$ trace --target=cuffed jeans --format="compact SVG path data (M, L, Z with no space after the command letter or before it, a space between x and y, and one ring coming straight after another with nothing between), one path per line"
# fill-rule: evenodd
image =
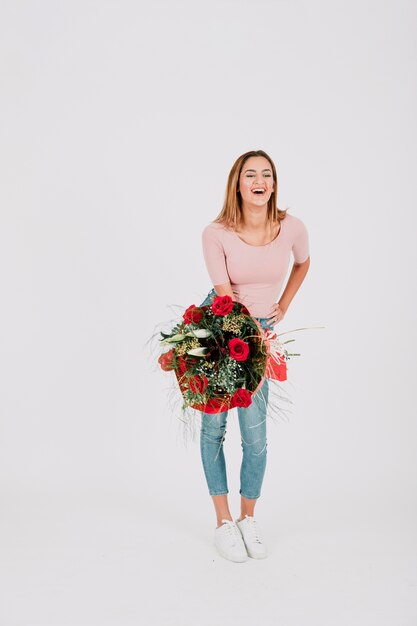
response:
M265 378L261 386L253 397L251 405L247 408L237 407L241 437L242 459L240 474L240 495L251 500L259 498L266 467L267 453L266 418L269 391L268 380ZM225 438L228 411L212 414L201 412L202 419L200 435L200 444L201 456L205 475L210 495L223 495L229 493L227 481L226 466L223 445ZM214 287L200 306L211 304L216 294ZM267 318L256 317L263 329L272 328Z

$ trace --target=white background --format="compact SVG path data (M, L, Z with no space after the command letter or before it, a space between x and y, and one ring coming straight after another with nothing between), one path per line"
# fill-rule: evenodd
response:
M416 236L416 2L219 0L210 2L2 1L0 7L1 175L1 365L0 480L1 496L0 623L5 626L208 625L219 623L294 626L415 626L417 622L415 332ZM201 231L221 210L228 172L238 155L251 149L264 149L276 162L279 180L278 205L304 220L310 235L311 269L276 332L307 326L326 326L294 334L301 356L291 361L289 386L294 405L290 421L269 422L267 470L256 514L270 552L268 559L237 564L219 557L212 543L216 519L202 469L198 440L184 445L179 418L169 405L171 375L158 370L148 340L162 322L167 329L189 304L201 302L212 286L202 259ZM236 411L231 411L225 445L232 515L238 517L241 450Z

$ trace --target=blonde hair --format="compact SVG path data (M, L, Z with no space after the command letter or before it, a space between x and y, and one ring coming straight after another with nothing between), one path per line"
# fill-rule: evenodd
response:
M255 150L246 152L238 157L232 167L228 177L225 197L222 210L213 222L220 223L229 228L236 229L242 217L242 202L240 194L237 190L241 171L245 162L252 156L261 156L266 158L270 163L273 175L274 185L274 189L268 202L267 213L267 219L270 223L275 224L285 218L287 209L283 210L278 209L277 204L277 197L278 185L276 169L274 163L267 153L262 150Z

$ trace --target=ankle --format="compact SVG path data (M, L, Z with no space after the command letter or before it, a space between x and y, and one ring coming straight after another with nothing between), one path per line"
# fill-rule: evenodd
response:
M221 520L217 520L217 528L218 528L223 525L222 519L223 519L224 520L226 519L232 521L234 520L229 516L225 515L227 516L223 516Z

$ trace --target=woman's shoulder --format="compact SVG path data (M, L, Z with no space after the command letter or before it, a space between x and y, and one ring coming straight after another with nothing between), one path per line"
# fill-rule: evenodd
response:
M203 236L218 236L225 232L227 232L227 228L224 224L217 222L211 222L204 227L202 232Z
M224 225L219 222L210 222L204 227L207 228L214 228L218 229L220 228L224 228Z
M297 233L306 228L304 221L301 218L290 213L286 213L284 220L286 227L287 225L287 230L289 229Z
M205 226L205 229L209 228L213 228L217 230L224 229L226 229L226 226L222 223L212 221Z

